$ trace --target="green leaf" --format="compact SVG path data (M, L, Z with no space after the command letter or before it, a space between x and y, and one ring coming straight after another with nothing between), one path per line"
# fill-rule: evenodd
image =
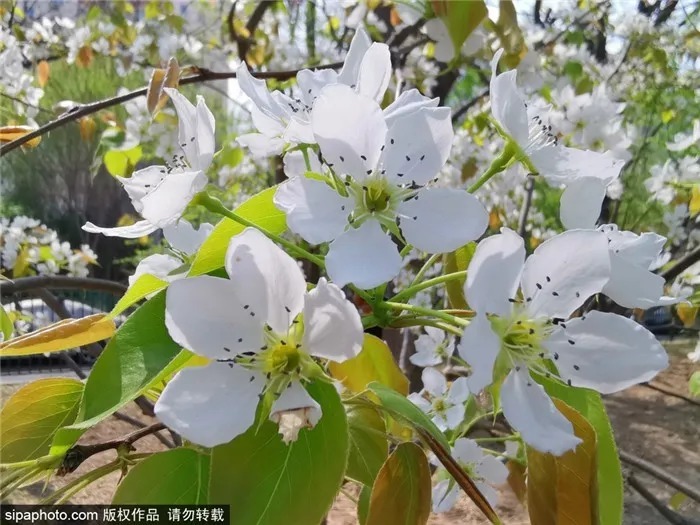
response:
M111 311L109 317L114 318L136 303L150 295L155 293L166 287L168 283L151 274L142 274L128 289Z
M572 388L546 378L538 377L539 381L550 396L560 399L580 413L592 426L596 432L597 442L596 460L597 474L599 525L616 525L622 522L623 500L623 484L620 463L612 429L600 395L593 391L581 388Z
M358 521L360 525L366 525L369 510L369 506L371 495L372 490L371 486L363 485L358 498L357 509L357 513Z
M422 525L427 523L431 509L431 478L430 469L426 455L419 446L411 442L404 442L397 446L382 467L372 488L366 525Z
M445 254L444 258L445 270L445 274L454 273L460 271L466 271L475 252L476 248L476 243L472 242L452 252ZM466 278L445 282L446 290L450 304L454 309L464 309L468 308L463 289Z
M377 381L405 395L408 395L409 382L398 366L387 344L382 340L370 334L365 334L361 352L356 356L341 363L329 362L329 370L332 376L341 381L346 388L353 392L358 393L365 391L369 383Z
M414 427L422 429L429 433L446 451L452 450L445 436L425 413L404 396L392 389L377 382L373 382L367 386L379 399L383 408L393 417Z
M142 149L139 145L127 150L111 150L106 152L103 157L103 161L107 170L111 175L123 177L130 176L133 172L138 162L142 156Z
M49 378L38 380L23 386L5 403L0 414L0 463L9 463L32 460L48 454L53 436L61 427L74 421L77 414L83 387L82 381L66 378Z
M216 225L212 232L202 245L196 255L189 274L191 276L206 274L224 266L224 259L231 237L242 232L245 227L229 218L225 218ZM286 215L275 207L272 200L277 188L273 186L251 197L234 210L238 215L251 221L270 232L276 234L282 234L286 229Z
M690 394L694 397L700 397L700 371L694 371L690 378L688 386Z
M308 385L309 394L322 406L323 415L314 429L301 429L297 441L285 445L278 434L278 426L268 420L257 429L253 427L230 443L212 449L209 501L213 504L230 504L232 511L232 525L263 524L267 525L316 524L320 522L332 504L343 481L348 456L348 430L346 416L338 394L332 385L317 382Z
M152 455L134 466L120 483L113 497L112 504L134 504L147 505L166 504L191 505L208 503L208 490L210 459L209 455L189 448L179 448Z
M13 323L3 306L0 305L0 332L2 335L2 340L5 341L11 338L13 333L14 328Z
M348 420L350 447L348 459L347 476L364 484L371 486L388 455L388 441L385 436L386 428L384 420L374 408L363 406L353 406L347 411Z
M80 409L80 415L76 423L59 431L53 443L52 454L62 454L70 448L84 431L135 399L155 381L161 376L168 366L180 353L180 346L171 340L165 325L165 292L160 293L137 309L118 330L98 358L86 382Z
M469 36L481 23L488 14L487 8L483 0L458 1L446 0L433 0L431 4L435 14L439 16L445 24L458 56L463 43Z

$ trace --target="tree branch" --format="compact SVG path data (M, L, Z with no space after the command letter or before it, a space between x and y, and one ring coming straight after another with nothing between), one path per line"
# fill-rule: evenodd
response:
M641 383L640 385L662 393L685 401L695 405L700 406L700 401L697 400L661 386L655 383L650 383Z
M528 216L531 208L534 189L534 178L528 174L525 184L526 195L521 208L518 226L519 235L523 238L525 237Z
M0 293L9 295L21 292L43 288L79 289L90 290L98 290L108 292L119 296L125 293L127 289L126 285L116 282L107 280L85 277L59 276L33 276L29 277L24 277L6 281L0 281Z
M635 475L631 473L627 475L626 479L629 485L633 488L649 503L665 518L674 525L697 525L698 521L690 520L669 508L657 498L638 480Z
M68 123L110 107L121 104L141 96L145 96L148 88L144 87L124 94L95 102L76 106L56 119L31 132L1 146L0 147L0 157L36 138L41 136ZM198 73L184 78L180 80L180 85L184 85L219 80L236 78L236 72L215 72L200 67ZM262 72L251 73L255 78L285 80L292 78L301 70ZM342 61L319 66L314 69L336 69L342 67Z
M700 245L693 250L694 251L688 253L671 267L659 274L668 282L672 280L688 268L699 261L700 261Z
M622 461L639 469L662 481L677 490L683 493L695 501L700 502L700 490L690 486L685 482L676 478L665 470L645 460L627 452L621 449L618 449L619 456Z

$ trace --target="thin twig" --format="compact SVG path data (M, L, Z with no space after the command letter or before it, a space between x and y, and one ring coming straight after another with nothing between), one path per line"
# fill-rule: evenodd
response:
M108 280L84 277L60 276L32 276L13 279L15 280L0 281L0 293L9 295L36 289L45 288L49 289L53 288L70 289L97 290L104 291L120 296L126 292L127 286L120 283Z
M651 493L631 472L626 478L628 484L633 488L649 503L665 518L674 525L697 525L699 522L692 520L686 518L668 507Z
M528 214L531 208L534 189L534 179L529 173L525 183L525 190L526 194L522 206L520 213L518 228L519 235L524 238L526 231Z
M36 109L39 111L50 114L54 114L54 112L50 110L40 106L32 104L16 97L9 95L5 93L0 93L0 96L4 97L18 103L31 108Z
M700 406L700 401L687 396L673 390L660 385L657 383L642 383L639 385L644 386L667 395L680 399L695 405Z
M455 123L470 109L475 105L482 99L489 95L489 88L483 89L483 91L476 95L462 106L458 109L452 114L452 122Z
M675 278L688 268L699 261L700 261L700 245L693 250L694 251L688 253L675 264L659 274L668 282Z
M618 449L619 456L622 461L637 468L649 474L688 496L695 501L700 502L700 490L690 486L685 482L676 478L667 471L645 460L627 452L621 449Z

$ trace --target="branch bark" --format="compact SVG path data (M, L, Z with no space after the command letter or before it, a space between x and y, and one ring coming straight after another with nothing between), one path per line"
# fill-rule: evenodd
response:
M669 508L649 491L638 479L634 474L629 473L626 478L628 484L633 488L649 503L670 523L674 525L699 525L697 521L688 519Z
M698 246L691 252L690 252L683 257L674 265L661 273L660 275L668 282L672 280L688 268L699 261L700 261L700 246Z
M44 288L48 289L52 288L71 289L98 290L108 292L120 296L126 292L127 286L120 283L108 280L85 277L57 276L33 276L31 277L24 277L7 281L1 281L0 288L0 293L9 295L21 292Z
M690 486L685 482L676 478L665 470L645 460L620 449L618 451L620 459L624 462L635 467L660 480L677 490L683 493L695 501L700 502L700 490Z

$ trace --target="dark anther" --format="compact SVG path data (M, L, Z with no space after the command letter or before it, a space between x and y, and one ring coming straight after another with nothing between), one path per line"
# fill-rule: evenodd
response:
M243 338L238 338L238 343L242 343L243 342Z
M392 138L391 140L390 138L390 143L393 145L395 142L396 141Z
M536 287L541 290L542 289L542 285L540 283L536 283Z
M547 282L551 282L551 278L548 276L546 276L546 280Z
M558 292L554 291L552 293L553 296L559 296Z
M518 301L514 298L508 298L508 301L512 303L514 303Z
M570 379L567 380L567 385L570 386L572 386L572 383Z
M291 313L291 309L290 311L289 307L286 306L284 307L287 313Z
M578 299L580 297L580 293L577 291L575 294L575 295Z
M251 311L250 314L251 317L254 317L255 316L255 312Z
M407 154L406 157L406 161L410 161L410 158Z
M516 372L519 371L520 371L520 366L516 366L515 368Z
M559 359L559 354L555 352L554 355L554 359L557 360Z
M535 331L533 328L530 328L529 330L529 334L532 335L534 335Z
M242 307L247 310L250 306L251 305L247 304Z
M368 175L371 175L372 174L372 170L370 169L366 171L367 176Z
M575 341L571 339L569 339L568 342L569 344L574 345L575 343Z
M398 178L399 177L403 177L405 175L402 173L397 173Z
M344 158L343 156L339 156L341 162L344 162Z
M227 352L231 352L230 348L226 347L223 347L223 350Z
M580 367L577 365L573 365L573 367L576 371L580 370Z
M255 378L254 376L251 376L249 380L249 382L253 382Z
M420 161L423 161L425 157L425 154L420 157Z
M364 155L359 156L361 157L361 159L366 161L367 159L368 158Z

